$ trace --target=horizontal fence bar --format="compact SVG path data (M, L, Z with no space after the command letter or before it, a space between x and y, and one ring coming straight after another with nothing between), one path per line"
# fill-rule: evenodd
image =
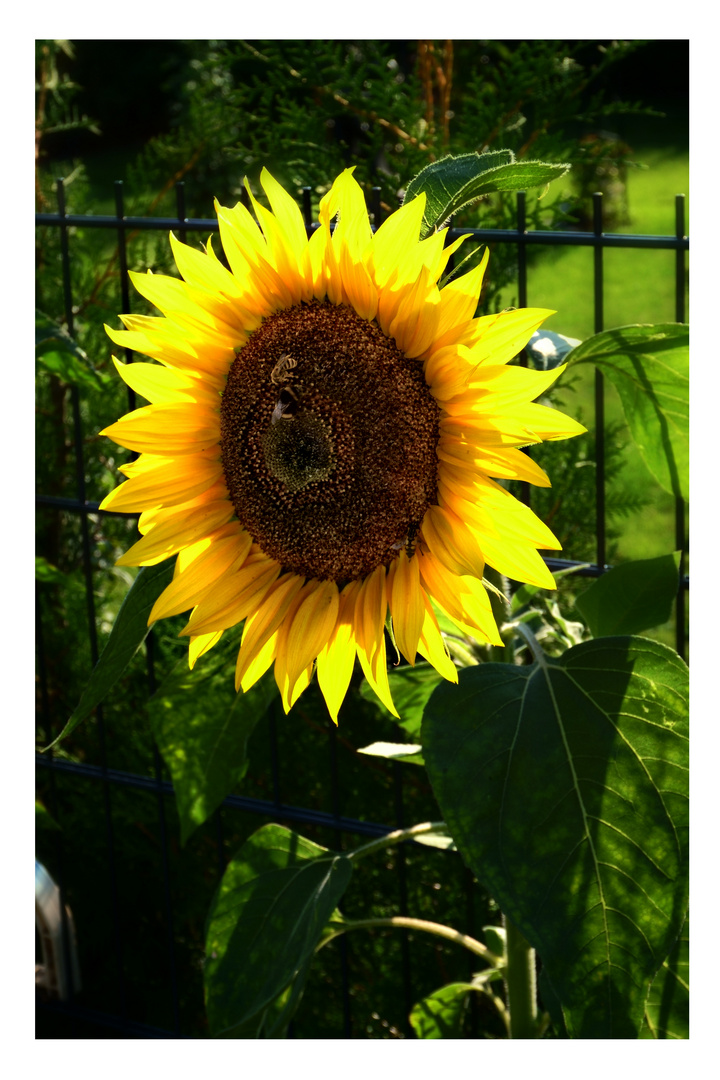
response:
M392 826L299 807L292 805L232 795L228 795L223 801L223 806L268 817L282 818L289 821L318 826L371 837L380 837L391 831ZM54 772L91 780L108 782L144 791L156 793L160 790L163 794L174 795L174 787L169 781L83 763L71 762L36 754L36 765Z
M126 512L111 510L101 510L98 501L82 501L78 499L62 496L56 496L36 494L36 506L52 507L56 509L88 514L97 514L123 518L138 518L141 511Z
M517 244L587 246L593 246L684 251L689 250L689 237L683 236L603 233L599 235L593 232L566 230L543 230L522 231L507 229L479 228L452 228L448 230L454 239L464 234L483 241ZM181 229L189 231L219 231L216 218L204 219L165 217L152 218L140 217L120 217L112 215L94 215L38 213L35 219L37 225L150 230ZM311 228L318 228L318 223L313 223Z
M469 235L481 240L517 244L584 246L607 248L611 247L649 249L689 250L689 237L680 238L672 236L603 233L599 234L581 231L543 231L539 230L519 232L508 229L478 229L452 228L450 232L454 238L464 235Z
M60 215L55 213L37 213L35 219L36 225L67 226L78 226L90 228L110 228L150 230L157 229L184 229L192 231L202 231L207 229L218 232L218 222L216 218L206 219L192 219L173 217L140 217L109 215L77 214Z

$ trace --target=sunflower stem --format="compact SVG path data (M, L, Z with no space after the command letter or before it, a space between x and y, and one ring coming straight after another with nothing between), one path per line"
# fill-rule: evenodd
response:
M525 1039L537 1037L537 1019L535 951L520 932L504 914L503 922L506 932L506 965L504 974L510 1017L510 1039Z
M347 857L354 859L368 855L395 844L438 829L446 830L445 822L441 821L421 823L408 828L395 830L352 851L347 853Z
M534 660L542 666L545 662L545 655L534 634L525 623L519 622L517 625L517 630L525 639L532 653Z
M317 951L336 937L351 930L374 928L401 928L429 933L460 945L482 958L492 967L501 968L504 963L503 959L498 957L479 941L448 926L421 919L405 916L394 916L390 917L362 919L329 924L329 933L317 947Z
M492 587L487 590L494 619L499 629L506 622L509 608L508 595L508 583L507 578L494 569L486 565L484 574L484 578ZM514 663L513 633L501 630L501 634L504 644L500 646L492 646L492 661Z

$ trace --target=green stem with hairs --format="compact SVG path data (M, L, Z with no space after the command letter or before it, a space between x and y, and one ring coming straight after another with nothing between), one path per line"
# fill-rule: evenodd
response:
M446 830L445 821L426 822L404 829L399 829L384 835L350 852L346 853L348 858L355 859L368 855L402 841L411 840L420 835L440 829Z
M328 928L330 932L317 947L318 951L336 937L351 930L385 927L401 928L429 933L462 946L480 957L493 967L502 967L504 961L491 952L484 944L469 936L444 925L417 918L402 916L354 920L348 920L341 923L329 923Z
M520 932L504 914L503 921L506 931L506 965L504 979L506 986L510 1018L509 1029L511 1039L527 1039L537 1037L537 1018L535 952Z

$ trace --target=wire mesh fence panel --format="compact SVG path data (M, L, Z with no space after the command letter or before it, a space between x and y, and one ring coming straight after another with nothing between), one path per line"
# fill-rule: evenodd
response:
M38 846L73 914L83 981L62 1000L39 999L40 1033L46 1036L153 1038L206 1036L202 996L203 924L212 894L232 853L261 822L276 820L337 851L407 824L440 816L422 769L357 754L368 718L377 723L375 708L358 695L358 709L348 727L318 724L320 711L299 703L288 717L277 707L253 735L250 770L237 791L181 846L172 782L143 714L144 704L174 665L188 663L166 631L153 630L118 684L80 730L81 737L37 755L39 793L58 827L39 831ZM37 492L39 555L44 559L36 599L38 745L48 746L64 726L99 655L130 578L112 568L112 554L130 536L137 515L99 512L100 494L88 482L88 465L101 451L83 380L78 378L48 412L63 421L61 466L74 474L74 489ZM296 1037L402 1037L411 1034L407 1016L413 1003L445 981L468 979L472 967L450 947L415 941L411 952L405 931L390 938L379 931L365 939L344 937L324 951L290 1034ZM666 321L685 322L687 238L683 195L675 198L675 235L657 236L603 233L602 195L594 195L591 231L526 231L525 195L517 195L516 229L448 229L448 242L467 233L475 244L512 245L517 253L517 302L522 308L543 299L532 295L528 255L537 247L588 247L591 253L594 330L605 329L606 251L624 249L674 252L674 307ZM345 905L405 914L411 896L417 916L437 916L472 933L494 914L456 853L444 853L442 878L433 870L438 854L411 844L378 856L378 869L349 888ZM114 237L118 311L131 312L128 237L173 230L180 239L214 232L216 221L185 217L183 184L177 184L177 216L164 218L126 217L122 183L116 183L114 215L78 215L66 213L64 184L57 182L58 212L36 214L37 227L58 236L59 308L47 313L73 337L85 315L75 296L78 252L95 229ZM606 386L597 371L593 389L595 446L594 559L545 558L552 572L575 567L580 577L599 577L607 569ZM683 562L674 619L675 646L685 655L687 577ZM677 498L668 550L687 551L685 505ZM63 545L72 553L72 572L53 571L54 557ZM367 202L376 228L381 218L380 190L372 189ZM302 208L308 234L312 230L311 191L302 191ZM64 949L69 952L69 923L64 920ZM53 462L40 462L46 476L52 477ZM135 393L127 390L128 409L136 408ZM84 625L82 641L74 628Z

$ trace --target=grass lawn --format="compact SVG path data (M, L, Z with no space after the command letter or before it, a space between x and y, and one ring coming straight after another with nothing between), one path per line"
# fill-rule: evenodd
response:
M636 323L675 322L675 252L617 249L604 252L604 322L606 328ZM593 334L593 254L591 248L549 248L534 260L528 275L528 304L557 310L547 321L545 327L583 340ZM675 194L688 192L688 153L670 149L645 149L636 156L648 168L628 170L628 198L631 222L626 226L610 230L639 234L675 234ZM643 510L632 514L621 523L620 556L624 559L642 559L664 554L675 549L675 499L658 486L628 437L628 450L621 474L616 482L621 488L644 492L650 503ZM563 392L564 410L575 416L581 409L586 423L592 424L594 375L590 365L574 389ZM612 386L606 382L606 420L624 420L620 402ZM670 625L652 634L672 644L675 639ZM504 301L508 304L517 303L508 296Z

